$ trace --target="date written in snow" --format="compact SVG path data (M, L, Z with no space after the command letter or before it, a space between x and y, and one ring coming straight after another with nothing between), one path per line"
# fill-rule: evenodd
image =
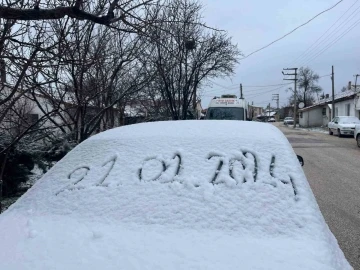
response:
M209 182L214 185L225 184L224 178L232 179L237 185L251 181L255 183L257 182L259 167L256 155L250 152L244 152L239 153L236 157L227 157L226 155L214 154L209 154L207 158L209 162L213 161L215 166ZM178 180L184 169L182 162L183 160L181 154L177 153L173 157L168 159L155 157L145 159L139 169L137 175L139 181L144 182L158 181L161 183L170 183ZM55 194L57 195L65 191L77 190L85 188L86 178L91 170L90 166L80 166L71 171L66 178L73 181ZM118 159L118 155L115 155L103 163L102 167L105 167L103 175L96 181L89 185L93 186L100 186L107 187L106 180L113 169ZM297 196L297 190L293 180L290 176L290 181L282 180L275 176L274 173L276 159L273 155L268 169L270 176L276 181L269 185L276 187L277 182L291 186L295 196Z

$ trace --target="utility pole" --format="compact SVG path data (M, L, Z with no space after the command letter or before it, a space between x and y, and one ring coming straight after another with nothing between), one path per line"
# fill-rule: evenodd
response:
M270 115L270 106L271 104L269 102L268 109L268 115L269 113L268 119L269 121Z
M272 100L276 101L277 105L277 120L279 120L279 94L273 94L272 96Z
M240 99L243 99L243 93L242 84L240 84Z
M276 101L277 103L277 110L279 110L279 94L273 94L272 96L272 100Z
M252 100L251 107L251 122L254 117L254 103Z
M332 82L332 118L335 118L335 97L334 82L334 66L332 66L332 74L331 78Z
M354 90L356 93L357 83L357 77L360 76L360 74L356 74L354 75L355 79L355 90Z
M294 81L294 121L293 128L297 127L296 126L297 110L297 76L297 69L299 68L285 68L282 70L293 70L295 72L291 74L287 73L283 73L285 72L283 71L282 72L283 75L287 75L294 76L294 79L282 79L285 80L289 80Z

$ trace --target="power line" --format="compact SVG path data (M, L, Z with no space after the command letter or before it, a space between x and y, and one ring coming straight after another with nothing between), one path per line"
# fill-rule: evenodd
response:
M343 32L339 34L336 38L336 34L344 28L340 26L345 26L349 23L350 23L354 16L352 16L350 17L337 27L330 33L325 37L325 39L315 46L309 53L309 54L304 57L303 58L301 61L304 62L308 61L315 55L320 51L318 50L317 52L316 49L320 48L321 51L324 47L322 48L320 47L321 45L325 44L325 46L326 46L331 43L331 39L334 38L336 39L337 37L341 36ZM346 32L351 27L350 25L350 27L345 29ZM359 9L360 7L356 8ZM330 39L330 43L329 41Z
M264 49L281 40L287 36L291 34L297 30L298 29L306 25L322 14L328 11L329 11L334 8L344 0L340 0L340 1L336 3L336 4L325 10L319 13L315 16L306 22L299 26L294 29L283 36L279 38L265 46L255 51L244 57L239 60L241 60L245 59L258 52Z
M357 0L339 17L320 37L309 47L299 56L293 61L291 65L295 64L297 61L298 60L302 58L315 44L317 44L318 41L321 40L324 35L339 21L346 15L346 13L359 1ZM352 13L353 14L356 10ZM351 17L351 14L350 15Z
M212 81L210 81L211 83L225 89L230 89L228 90L236 89L238 88L238 84L228 85L230 86L224 86L216 83Z
M318 45L314 47L312 51L302 59L302 66L310 60L313 60L315 55L316 55L326 47L333 42L335 41L331 39L335 36L335 40L337 40L344 36L347 33L352 29L353 29L354 25L360 20L358 20L344 31L337 36L335 35L343 28L336 27L333 32L326 36L327 39L326 39L318 44ZM346 26L353 18L354 17L350 17L350 18L345 21L344 22ZM325 44L325 46L321 48L318 51L314 50L323 44ZM359 6L358 9L360 8ZM337 31L335 31L336 30L337 28Z
M254 92L268 90L265 88L271 88L275 86L285 86L290 84L288 83L278 84L256 86L254 85L245 85L242 87L247 88L260 88L258 89L252 89L249 91ZM214 89L209 91L203 92L207 94L217 92L222 92L230 90L238 90L238 87L240 86L236 86L236 88L231 88L227 87L219 91L219 89ZM248 90L247 92L245 88L244 91L246 93L248 93Z
M258 92L251 94L252 92L251 93L247 93L247 97L250 96L250 97L254 95L258 96L259 95L266 93L272 92L280 89L293 83L288 83L280 87L278 87L274 89L267 89L264 91Z
M277 86L286 85L284 84L273 84L271 85L243 85L243 87L248 87L252 88L252 87L256 88L267 87ZM230 86L224 86L211 81L211 83L215 84L216 85L225 89L231 89L229 90L233 89L238 88L238 84L228 85Z
M270 90L260 93L258 93L254 95L247 95L246 98L247 99L256 97L262 95L266 93L270 93L275 91L278 90L279 90L285 87L286 86L283 86ZM287 85L289 85L288 83Z
M275 84L273 85L268 85L256 86L252 85L254 86L245 85L242 87L260 87L258 88L263 87L278 86L287 85L285 84Z
M354 23L346 32L342 32L344 33L340 36L326 47L316 55L311 58L308 63L311 63L313 61L319 56L327 50L334 45L343 37L353 29L360 23L360 19Z
M281 89L293 83L288 83L286 84L281 84L282 86L271 89L267 89L264 91L254 93L253 94L254 90L251 90L251 92L245 93L245 98L249 100L250 99L255 97L260 96L264 94L273 92ZM206 95L210 93L205 93L205 95L202 95L200 96L205 97L214 97L214 95ZM263 90L265 89L260 89Z

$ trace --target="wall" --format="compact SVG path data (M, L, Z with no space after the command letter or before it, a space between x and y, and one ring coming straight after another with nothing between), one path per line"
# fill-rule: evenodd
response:
M335 103L335 114L336 112L336 108L338 109L338 113L337 116L347 116L346 113L346 105L349 104L350 104L350 115L348 116L358 116L358 115L355 111L355 106L354 99L349 99L349 100L338 102Z
M356 97L355 97L353 102L354 104L354 115L360 119L360 93L358 93Z
M329 106L327 104L326 106L326 115L323 116L323 122L322 126L327 127L328 123L331 121L332 117L332 112Z
M305 127L318 127L323 126L324 120L324 119L322 118L327 117L322 115L322 109L326 107L324 106L320 106L322 107L316 107L314 108L303 112L302 118L300 118L299 122L300 126Z
M300 125L304 127L315 127L326 126L331 121L332 117L332 113L328 105L317 107L303 112L303 116L300 120ZM335 111L336 116L347 116L346 106L350 103L350 112L349 116L357 116L360 120L360 110L359 103L357 107L355 107L357 100L352 99L338 102L335 103ZM326 108L326 115L322 115L322 108ZM337 108L337 115L336 113Z

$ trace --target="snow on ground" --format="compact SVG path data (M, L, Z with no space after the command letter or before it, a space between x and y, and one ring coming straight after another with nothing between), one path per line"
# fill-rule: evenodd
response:
M234 269L351 269L337 243L324 221L301 167L288 141L278 129L270 124L238 121L177 121L140 124L118 128L96 135L78 146L59 162L22 197L0 217L0 262L7 270L30 269Z
M328 132L329 131L325 128L321 127L317 127L305 128L297 127L296 129L300 130L304 130L312 132L315 132L327 134Z
M297 130L301 130L313 132L323 133L327 134L328 132L328 131L326 127L308 127L310 128L300 127L298 124L295 129ZM292 128L292 125L289 125L286 127L291 128Z

